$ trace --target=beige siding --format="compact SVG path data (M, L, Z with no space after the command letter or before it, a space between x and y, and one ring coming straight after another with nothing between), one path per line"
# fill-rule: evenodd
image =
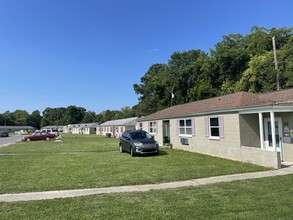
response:
M98 127L96 133L96 134L106 136L108 133L112 135L110 136L113 137L119 138L124 131L129 130L135 130L135 125L129 125L127 126L106 126Z
M238 115L228 115L224 116L224 138L216 140L205 137L205 126L204 117L195 117L195 136L189 138L189 145L183 145L179 142L181 137L176 134L177 132L176 123L176 119L170 120L171 126L171 142L174 148L178 148L180 149L194 151L208 154L213 155L222 156L233 155L238 152L236 149L240 147L239 123Z
M242 122L241 127L242 131L247 131L249 126L242 123L245 118L241 117L237 114L228 114L226 115L218 115L224 117L224 138L212 139L205 136L205 117L189 117L185 119L195 119L195 136L183 137L188 139L190 145L183 145L180 141L181 137L177 133L177 119L170 119L170 141L173 148L196 152L224 158L257 164L270 167L280 168L279 153L275 152L264 151L259 148L249 147L245 147L241 145L240 125L240 121ZM163 124L162 120L158 120L158 129L157 134L152 134L161 147L163 144ZM145 130L149 132L148 127L149 122L143 122L144 131ZM254 134L255 136L252 143L256 145L257 134ZM257 124L252 123L256 130ZM249 122L250 121L255 119L248 117Z
M137 125L137 127L139 127L139 123L142 123L142 128L145 132L146 131L151 134L154 138L159 144L161 147L163 144L163 127L162 127L163 125L161 120L152 120L154 121L146 122L139 122ZM157 129L156 133L150 133L149 127L149 123L151 122L156 122L157 124Z
M249 114L247 115L240 115L239 119L240 123L240 136L241 144L242 146L253 147L261 148L260 143L260 137L259 132L260 134L259 121L258 114Z
M284 161L289 162L293 162L293 144L286 144L285 142L284 147Z

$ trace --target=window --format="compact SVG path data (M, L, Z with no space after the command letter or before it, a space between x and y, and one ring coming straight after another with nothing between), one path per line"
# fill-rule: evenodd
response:
M179 135L185 135L189 136L194 135L193 126L194 121L190 119L182 119L180 120L179 121Z
M123 127L120 127L120 132L122 133L124 131Z
M219 127L219 118L210 118L210 133L212 137L218 137L220 136Z
M149 133L155 134L157 131L157 123L155 122L150 122L149 125Z
M215 117L205 118L205 136L211 138L219 139L220 138L224 138L224 121L223 116L219 116L221 117Z
M143 123L139 123L139 130L143 130Z

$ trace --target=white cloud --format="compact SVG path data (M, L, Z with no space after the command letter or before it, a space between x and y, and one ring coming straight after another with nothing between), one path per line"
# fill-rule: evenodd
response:
M154 48L147 51L150 53L158 53L159 51L159 49L158 48Z

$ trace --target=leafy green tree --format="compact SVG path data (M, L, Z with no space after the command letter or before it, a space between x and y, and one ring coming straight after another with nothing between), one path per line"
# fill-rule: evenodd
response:
M41 127L47 126L50 125L67 125L68 123L68 121L67 108L61 107L55 108L51 108L47 107L43 112L43 117L41 121Z
M0 114L0 126L4 126L5 124L5 116L2 114Z
M16 110L16 111L12 113L13 115L14 120L15 118L15 124L19 126L24 126L28 125L29 119L29 115L27 111L23 110Z
M9 125L12 126L16 125L14 115L13 113L9 111L5 111L2 115L2 120L3 120L1 124L9 126Z
M86 111L87 110L81 107L77 107L73 105L72 106L68 106L65 114L66 120L68 123L69 124L76 124L81 122L85 114Z
M43 127L51 125L55 125L55 123L57 120L57 110L54 108L47 107L42 113L43 113L43 118L41 120L41 127Z
M215 88L216 87L220 88L226 81L236 82L241 78L242 74L246 69L248 67L248 63L250 59L250 57L246 49L243 45L243 36L239 34L231 34L229 35L223 36L223 40L215 45L215 50L211 50L211 55L214 60L214 67L212 73L211 72Z
M166 106L168 102L169 96L166 94L168 89L167 82L169 78L170 81L168 70L168 66L164 64L153 64L141 79L141 84L134 84L133 86L135 91L139 96L140 106L142 106L138 108L144 109L144 114L149 114L156 111L161 108ZM171 90L168 90L169 94L170 94Z
M266 28L254 26L251 30L251 33L247 34L243 39L243 45L250 57L252 57L262 55L268 51L272 50L272 37L270 34L270 30Z
M93 123L97 122L96 119L96 113L92 111L88 111L84 113L84 117L83 118L82 123Z
M273 64L273 53L271 52L267 52L266 54L253 57L249 63L249 69L245 70L240 80L236 85L236 90L241 91L255 92L256 93L263 92L272 91L276 89L276 72L272 66Z
M29 117L28 124L28 125L33 127L37 129L41 129L40 128L42 117L40 114L41 113L37 110L36 110L34 111L33 111Z
M288 88L293 87L293 76L292 78L293 72L293 34L291 37L283 47L279 50L278 51L278 55L280 74L280 84L281 88Z

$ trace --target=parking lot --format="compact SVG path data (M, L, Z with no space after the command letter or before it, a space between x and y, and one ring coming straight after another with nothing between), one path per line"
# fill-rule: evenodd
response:
M0 137L0 147L8 146L8 145L16 143L16 142L21 140L22 136L20 135L11 135L13 136L5 137Z

